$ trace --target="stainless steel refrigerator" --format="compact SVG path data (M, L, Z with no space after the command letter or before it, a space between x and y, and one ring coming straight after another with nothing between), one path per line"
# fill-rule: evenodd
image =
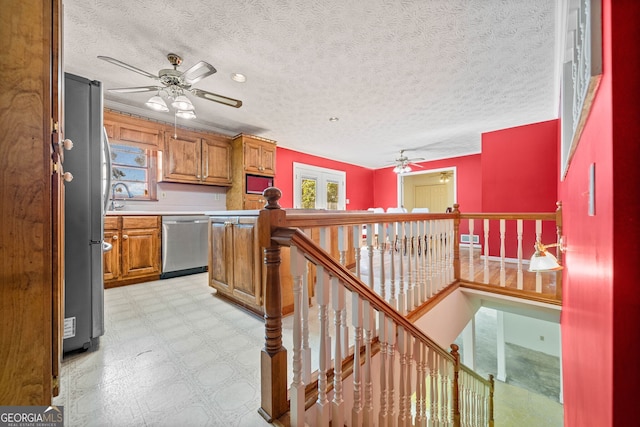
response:
M72 173L73 179L65 184L65 313L63 352L92 348L104 333L103 243L103 220L108 194L106 182L110 177L110 157L105 151L108 144L103 126L103 103L101 83L66 73L64 84L64 137L73 141L73 148L64 154L64 171Z

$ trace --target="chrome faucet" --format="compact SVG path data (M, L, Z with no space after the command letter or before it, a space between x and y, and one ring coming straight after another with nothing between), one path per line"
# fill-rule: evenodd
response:
M115 202L116 194L116 188L120 186L124 187L126 191L129 198L133 198L133 196L130 190L126 184L122 182L117 182L113 184L112 185L112 194L111 201L110 210L115 210L120 209L124 207L124 203L118 204Z

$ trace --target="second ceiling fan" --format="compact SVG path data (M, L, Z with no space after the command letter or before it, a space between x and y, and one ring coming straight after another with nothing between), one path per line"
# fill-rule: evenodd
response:
M192 87L197 82L215 73L216 69L210 64L204 61L200 61L183 72L178 70L183 58L170 52L166 57L174 68L160 69L157 75L148 72L113 58L105 56L98 56L98 58L105 61L158 81L156 85L148 86L107 89L111 92L121 93L158 92L158 94L147 101L146 105L157 111L169 111L165 101L159 94L163 93L172 101L172 105L176 110L176 116L186 118L195 118L195 108L189 99L185 96L187 92L206 100L237 108L242 107L242 101Z

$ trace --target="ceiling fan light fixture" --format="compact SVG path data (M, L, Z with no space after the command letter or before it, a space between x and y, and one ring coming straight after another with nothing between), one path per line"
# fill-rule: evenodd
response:
M151 97L145 104L147 107L156 111L166 112L170 111L165 101L158 95L154 95L156 96Z
M191 101L184 95L180 95L176 97L172 103L172 105L176 110L189 111L193 111L196 109L195 108Z
M175 114L177 118L178 117L184 119L195 119L196 117L195 111L191 110L177 110Z

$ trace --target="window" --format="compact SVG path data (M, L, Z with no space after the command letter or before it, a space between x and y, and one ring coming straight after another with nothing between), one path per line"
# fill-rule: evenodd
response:
M346 206L346 193L345 186L346 174L344 171L340 171L312 166L298 163L294 163L294 208L311 209L345 210Z
M126 184L114 186L115 199L126 199L131 198L139 200L156 200L156 193L157 155L157 151L124 144L112 143L111 148L112 170L112 185L119 183ZM126 194L128 189L130 194Z

